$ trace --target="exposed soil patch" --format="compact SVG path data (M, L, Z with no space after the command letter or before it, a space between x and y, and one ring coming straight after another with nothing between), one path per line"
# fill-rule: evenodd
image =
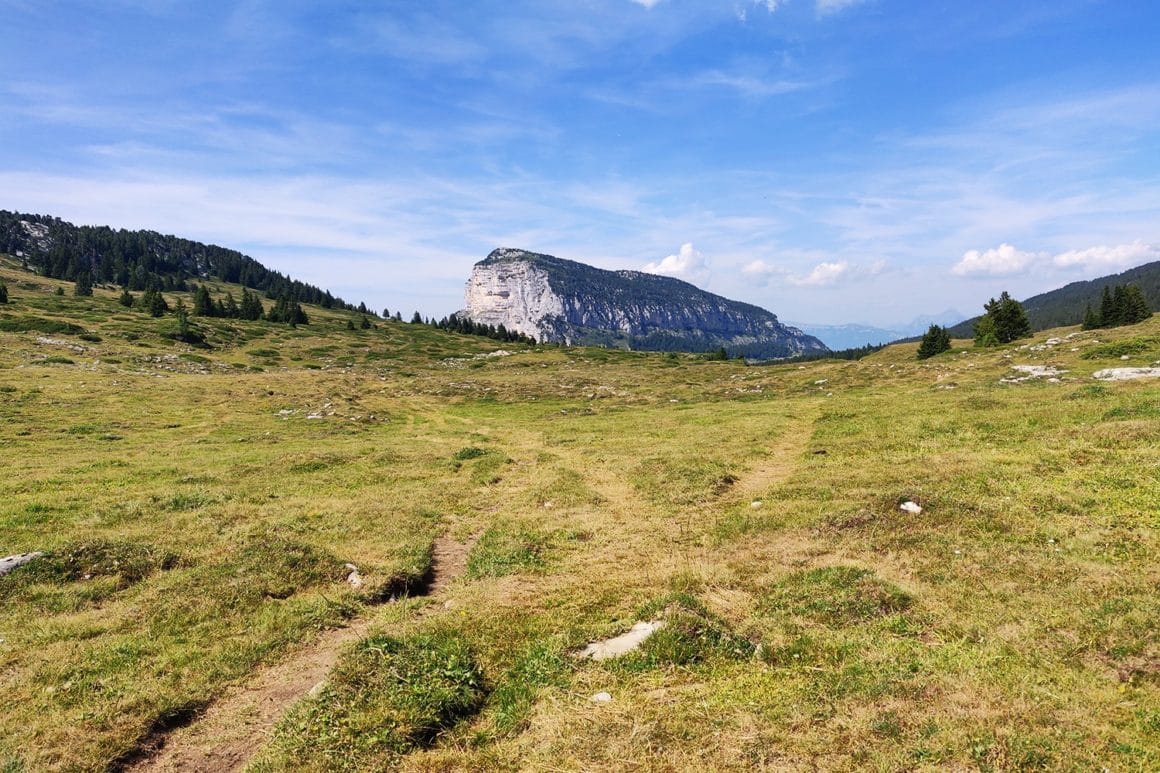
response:
M324 632L316 640L279 663L258 668L247 682L213 703L195 720L175 729L173 723L160 727L134 752L112 767L126 771L240 771L252 756L267 742L280 718L293 704L304 697L330 673L346 645L365 636L371 625L370 620L361 617L344 628ZM430 581L411 595L436 595L464 572L471 542L462 543L443 537L435 541Z

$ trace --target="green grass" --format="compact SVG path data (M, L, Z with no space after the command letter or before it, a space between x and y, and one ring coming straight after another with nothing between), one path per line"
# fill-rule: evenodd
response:
M308 327L196 319L210 347L196 349L163 337L169 323L120 307L111 289L80 300L0 259L13 304L0 311L0 554L44 550L48 556L0 578L0 668L7 696L0 714L0 769L103 769L135 748L150 730L244 688L256 669L309 650L320 631L364 618L376 633L350 650L319 697L298 703L257 758L259 769L403 766L408 769L698 769L1154 769L1160 765L1160 631L1157 381L1095 382L1090 374L1125 354L1144 365L1159 357L1160 316L1127 330L1048 331L1031 343L1078 331L1070 347L963 349L917 363L913 345L894 345L861 361L761 367L611 350L511 347L512 357L474 358L501 346L404 322L347 332L348 313L311 308ZM584 645L660 617L668 623L636 655L596 664L575 656ZM418 596L433 574L433 542L442 535L471 546L465 573L429 600ZM1052 364L1068 371L1060 382L1000 383L1014 364ZM349 586L346 563L357 564L364 587ZM917 516L898 509L907 498L924 507Z
M485 698L482 676L465 639L451 632L440 631L400 638L376 634L362 641L340 662L319 696L302 702L280 725L269 759L257 767L354 771L379 769L396 764L403 754L434 742L439 732L476 711Z

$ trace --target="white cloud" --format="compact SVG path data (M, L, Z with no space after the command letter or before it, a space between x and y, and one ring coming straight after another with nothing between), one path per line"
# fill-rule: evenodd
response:
M658 262L651 262L642 267L643 272L671 276L695 283L702 283L709 278L709 268L708 263L702 253L695 249L692 243L686 243L681 246L678 254L668 256Z
M1044 254L1021 251L1006 242L997 247L984 251L972 250L965 252L959 262L950 271L957 276L985 275L990 276L1007 276L1023 273L1042 258Z
M866 0L816 0L816 10L819 15L831 15L842 11L850 7L860 4Z
M1074 250L1055 255L1052 260L1055 266L1063 268L1080 267L1086 270L1106 270L1129 267L1160 259L1160 247L1137 240L1131 243L1114 246L1100 245L1081 250Z
M633 2L646 8L647 10L652 8L661 2L661 0L631 0Z
M793 284L801 286L828 286L836 283L850 272L851 266L849 262L844 260L835 262L828 261L817 264L809 274L804 276L790 276L789 281Z
M761 259L756 259L745 265L742 269L743 274L758 276L781 275L785 274L784 270L772 265Z

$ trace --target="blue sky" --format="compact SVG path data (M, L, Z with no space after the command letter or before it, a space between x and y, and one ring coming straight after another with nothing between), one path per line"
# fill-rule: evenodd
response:
M0 208L53 214L74 222L157 230L239 249L266 264L374 307L441 316L459 308L470 267L497 246L521 247L598 265L664 272L801 322L890 324L953 307L970 314L1005 288L1020 297L1160 258L1160 5L1154 2L813 0L546 0L383 2L105 0L101 3L0 0L5 33L0 59Z

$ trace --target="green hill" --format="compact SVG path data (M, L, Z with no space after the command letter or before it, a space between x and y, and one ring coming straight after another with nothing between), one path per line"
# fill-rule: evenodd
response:
M1081 324L1087 304L1098 310L1103 287L1132 284L1140 288L1153 311L1160 310L1160 260L1133 268L1121 273L1084 281L1074 282L1058 289L1030 297L1022 302L1033 331L1039 331L1054 327ZM962 338L973 338L973 327L980 317L973 317L948 329L952 336Z
M101 226L77 226L55 217L0 210L0 252L20 256L24 264L49 277L73 281L85 273L91 282L115 284L136 291L154 287L161 290L185 290L189 279L215 278L261 291L270 299L283 297L328 308L346 308L354 310L355 306L333 296L329 292L273 271L238 251L145 230L132 231ZM364 304L358 310L369 313Z

